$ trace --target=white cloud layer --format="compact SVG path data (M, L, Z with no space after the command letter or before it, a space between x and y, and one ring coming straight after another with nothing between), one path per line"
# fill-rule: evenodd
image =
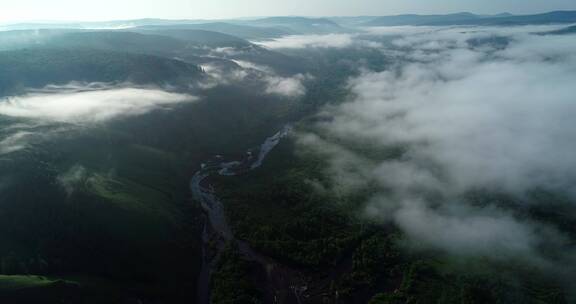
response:
M14 153L25 149L36 143L48 140L62 132L80 127L88 127L114 119L144 114L156 109L164 109L179 103L196 101L196 97L184 94L167 92L157 88L115 87L102 83L79 83L73 82L66 85L50 85L41 89L30 90L27 94L0 99L0 119L7 121L18 119L17 123L12 122L2 128L0 135L0 156Z
M81 89L75 86L59 87L47 87L46 89L20 96L6 98L0 101L0 115L29 118L46 121L50 121L74 123L92 123L105 121L118 117L140 115L155 109L183 102L195 101L195 97L183 94L173 93L151 88L94 88L94 85L88 85Z
M262 93L289 98L298 98L304 96L306 93L305 81L313 77L307 74L298 74L290 76L281 76L276 73L273 68L265 65L257 64L249 61L235 60L231 60L241 67L241 69L227 70L222 69L216 66L206 65L202 67L206 73L210 76L205 82L200 85L204 88L212 88L220 84L237 84L243 81L257 81L262 88Z
M296 98L305 95L306 89L303 83L308 77L302 74L298 74L292 77L288 77L272 76L270 75L264 78L266 85L265 92L269 94L274 94L286 97Z
M277 39L252 42L271 49L280 49L303 48L311 47L312 48L342 48L351 46L354 43L353 36L348 34L328 34L324 35L295 35L285 36Z
M432 46L438 43L454 43L453 38L460 40L473 37L489 37L495 35L508 35L544 32L560 29L566 27L566 25L534 25L532 26L502 27L464 27L410 26L396 26L374 27L359 28L356 33L304 35L289 35L274 39L259 41L253 41L253 43L267 48L274 49L333 48L341 49L344 48L380 48L384 47L383 41L397 37L403 37L394 41L400 46L407 44L414 40L430 43ZM463 34L459 37L454 37L459 34ZM422 49L426 49L425 45Z
M575 84L576 80L576 40L573 36L541 36L529 34L534 28L497 29L493 28L454 28L445 31L411 32L393 41L390 48L382 49L382 53L397 56L398 64L384 72L366 71L349 83L355 99L326 111L333 119L321 124L318 131L347 144L338 145L309 134L301 138L304 147L326 154L331 163L327 172L339 190L354 191L370 183L376 183L381 189L368 202L367 212L369 216L393 222L404 231L412 246L441 250L454 254L516 259L525 258L541 265L552 264L540 249L545 248L567 255L574 254L562 232L547 224L518 217L513 210L493 202L477 205L467 195L479 190L483 193L505 194L515 198L513 202L520 208L544 203L530 199L529 193L538 189L564 194L576 202L576 134L572 118L576 113ZM382 151L400 147L406 151L403 156L381 160L370 158L353 147L363 144L363 150Z

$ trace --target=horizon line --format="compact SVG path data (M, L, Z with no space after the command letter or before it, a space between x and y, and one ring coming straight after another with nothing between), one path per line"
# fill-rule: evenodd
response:
M130 18L81 20L75 19L63 19L59 20L55 19L41 19L19 20L3 22L0 22L0 26L23 24L55 24L78 23L99 23L128 21L151 20L178 21L226 21L249 20L256 20L265 18L282 17L300 17L313 19L314 18L361 18L398 16L407 15L416 15L425 16L436 15L471 14L479 16L496 16L504 14L509 14L515 16L526 16L544 14L556 12L576 12L576 10L551 10L534 13L524 14L517 14L508 12L504 12L489 14L482 14L469 11L464 11L440 13L420 14L422 13L407 13L384 15L274 15L252 16L244 16L225 18L176 18L154 17L138 17Z

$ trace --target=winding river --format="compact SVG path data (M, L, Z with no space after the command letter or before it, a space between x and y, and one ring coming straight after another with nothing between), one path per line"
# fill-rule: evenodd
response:
M281 290L293 290L292 296L295 301L300 304L300 296L305 288L301 283L294 283L296 275L292 275L292 271L276 263L270 258L256 252L246 242L236 239L227 221L222 203L217 197L213 187L206 183L206 179L212 175L235 176L254 170L260 167L270 152L277 146L280 141L290 133L291 125L286 125L274 135L267 138L261 145L246 152L244 159L233 161L225 161L219 156L202 164L200 169L193 176L190 183L193 199L200 204L206 215L202 237L203 243L202 256L203 260L198 285L198 303L203 304L210 303L210 278L220 254L226 242L235 242L243 255L248 259L259 263L267 273L270 292L269 298L275 303L282 303L278 299L282 297ZM216 256L211 258L208 251L208 244L214 233L219 237L218 248Z

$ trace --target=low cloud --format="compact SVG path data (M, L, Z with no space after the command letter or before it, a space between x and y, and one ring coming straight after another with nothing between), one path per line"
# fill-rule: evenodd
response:
M79 164L75 164L75 165L71 167L67 170L59 174L56 179L59 185L64 189L68 196L72 195L77 190L83 186L86 181L88 177L88 170L83 166Z
M269 94L274 94L286 97L296 98L305 95L306 91L306 88L303 83L308 77L307 75L300 74L290 77L270 76L266 76L264 79L266 86L265 92Z
M249 75L248 71L241 69L231 69L227 67L223 67L219 65L213 64L205 64L200 66L208 77L204 79L198 84L199 88L204 89L211 89L220 85L228 85L238 83L240 83L246 79Z
M250 81L258 83L259 86L262 86L262 93L289 98L298 98L304 96L306 92L305 82L313 77L312 76L303 74L298 74L291 76L281 76L276 73L273 68L268 66L254 63L249 61L237 60L231 60L241 67L241 69L226 70L212 65L207 65L203 66L204 71L210 76L205 82L201 84L201 87L206 89L214 87L221 84L227 85L232 84L238 84L244 81Z
M534 26L502 27L446 27L424 26L399 26L359 28L357 33L310 35L292 35L264 41L253 41L253 43L271 49L294 49L317 48L321 49L332 48L340 49L347 48L380 48L389 47L389 42L393 40L397 47L410 47L415 42L428 43L430 48L434 48L438 44L438 48L445 47L444 43L465 43L468 38L490 37L497 35L505 35L509 36L545 32L564 28L560 25L538 25ZM390 49L382 49L383 53L391 51ZM420 46L420 50L425 50L427 46Z
M274 70L270 67L265 65L262 65L247 61L241 60L231 60L234 62L244 69L251 69L259 71L264 73L271 74L275 74Z
M308 134L301 137L302 148L325 154L330 163L325 174L331 178L335 188L356 191L367 185L377 185L377 189L366 203L366 216L397 224L404 234L410 247L432 249L458 255L486 257L494 259L524 259L545 267L568 261L575 252L569 245L567 234L554 225L521 216L520 211L547 202L532 198L534 192L555 193L576 202L576 138L571 117L576 114L574 98L574 84L576 80L576 41L570 37L544 37L530 34L534 28L497 29L493 28L453 28L444 31L412 32L394 40L387 49L382 49L383 57L393 53L397 63L384 72L366 71L350 81L350 89L355 97L351 102L325 110L331 119L319 124L316 132L322 136ZM390 157L385 153L365 153L370 152L403 151ZM547 257L553 252L563 254L554 261ZM487 199L499 195L510 199Z
M351 46L354 43L353 36L348 34L328 34L326 35L297 35L287 36L276 39L265 41L253 42L267 48L274 49L309 48L343 48Z
M167 92L159 89L126 87L116 88L92 84L82 86L70 85L61 87L51 86L24 95L11 97L0 100L0 115L33 119L43 121L48 121L72 123L94 123L106 121L114 118L138 115L160 108L184 102L194 101L196 98L190 95Z
M234 60L238 65L245 69L261 72L261 78L265 84L265 93L287 97L296 98L305 95L306 89L304 82L312 78L310 75L298 74L288 77L278 76L272 67L256 64L248 61Z
M192 102L198 98L188 95L168 92L155 88L119 87L103 83L81 83L74 82L64 85L50 85L41 89L29 90L27 94L0 99L0 118L4 124L0 134L0 155L13 154L45 141L50 141L63 132L74 130L79 126L88 127L115 119L144 114L157 109L165 109L184 102Z
M30 137L34 136L33 132L22 131L18 131L9 135L1 140L0 141L0 155L12 153L26 148L28 144Z

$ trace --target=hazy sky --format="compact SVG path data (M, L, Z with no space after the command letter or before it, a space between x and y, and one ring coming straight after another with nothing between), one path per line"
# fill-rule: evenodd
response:
M382 15L406 13L438 13L468 11L479 13L496 13L501 12L530 13L554 10L576 10L576 0L0 0L0 23L31 20L104 20L152 17L163 18L188 18L211 19L251 16L292 15L316 16L341 15Z

